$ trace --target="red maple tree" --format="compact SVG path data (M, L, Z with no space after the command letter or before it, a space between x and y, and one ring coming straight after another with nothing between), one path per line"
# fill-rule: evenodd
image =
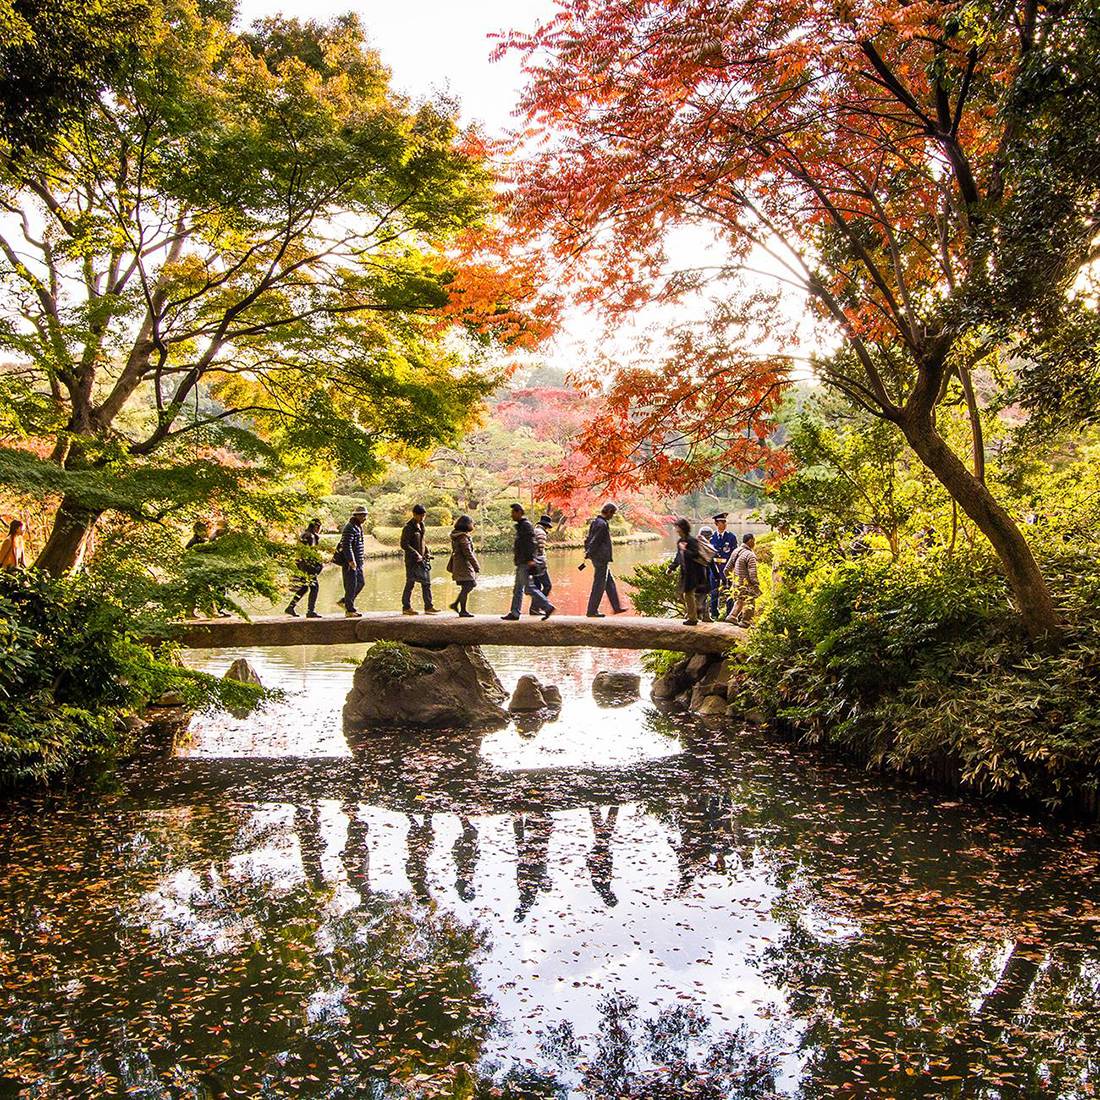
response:
M1098 228L1097 205L1082 202L1060 222L1065 239L1043 236L1042 280L1026 272L1016 228L1028 220L1028 175L1017 171L1083 91L1064 61L1083 37L1080 5L1025 1L1003 5L843 0L565 0L557 17L531 34L511 34L499 49L522 51L530 81L522 104L527 118L513 194L516 223L550 245L583 297L615 315L648 301L735 282L760 263L804 295L815 318L841 337L840 351L816 366L821 378L897 428L998 553L1025 621L1034 634L1056 630L1059 622L1047 585L1019 528L983 482L979 437L973 469L945 443L936 426L936 410L952 385L973 402L970 371L1004 345L1005 325L989 302L1011 296L1030 279L1036 311L1064 296ZM679 343L662 365L620 371L583 441L589 474L619 484L648 480L674 490L702 480L716 468L755 466L766 459L761 427L792 370L787 358L753 353L748 311L719 302L710 336ZM683 225L706 225L726 249L721 263L669 274L669 234Z

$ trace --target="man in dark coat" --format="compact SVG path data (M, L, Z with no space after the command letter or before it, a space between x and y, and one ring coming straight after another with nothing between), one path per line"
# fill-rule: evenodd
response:
M609 523L618 510L615 504L607 503L590 523L584 546L585 558L593 563L593 579L587 610L587 617L605 617L598 608L606 591L613 613L618 614L627 610L622 604L610 566L613 559L613 546Z
M511 517L516 527L513 556L515 568L515 578L510 612L501 618L512 621L520 619L524 595L529 595L534 609L542 612L543 619L548 619L555 609L535 584L534 578L539 569L538 562L538 546L533 527L522 506L518 503L511 505Z
M425 531L423 521L426 511L422 505L417 504L412 507L412 516L402 529L400 546L404 556L406 580L402 596L402 611L406 616L418 613L411 606L412 591L417 584L421 585L425 614L438 614L433 605L430 572L430 554L425 545Z
M322 570L322 564L319 558L310 557L299 557L297 564L299 573L297 586L285 611L290 616L297 617L296 607L299 600L308 591L307 618L321 617L315 609L319 590L319 576ZM320 542L321 519L313 519L299 537L299 542L314 551Z

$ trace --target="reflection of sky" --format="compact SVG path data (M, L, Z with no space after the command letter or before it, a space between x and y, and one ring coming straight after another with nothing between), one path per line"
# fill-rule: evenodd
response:
M550 880L522 921L518 921L517 852L512 819L498 815L471 819L478 832L478 858L472 878L473 901L463 901L456 892L453 849L463 827L454 814L433 814L425 877L431 902L488 931L488 947L479 967L481 985L493 998L509 1030L492 1038L485 1058L544 1060L539 1050L549 1028L569 1020L586 1057L598 1041L600 999L612 991L635 997L644 1018L672 1006L691 1007L711 1022L712 1036L742 1024L761 1034L785 1011L783 993L760 978L753 957L781 934L769 911L777 893L763 865L742 866L735 855L724 872L705 868L681 891L677 831L632 805L620 807L611 842L612 887L618 904L609 908L594 889L587 860L595 839L589 814L584 808L553 813L547 863ZM216 869L188 868L176 871L143 899L141 918L177 950L227 951L248 935L247 926L211 920L210 895L261 880L276 895L305 879L292 808L266 804L251 811L258 844L229 858ZM360 806L360 820L366 824L370 891L387 896L413 893L408 868L408 816ZM359 904L359 894L345 879L347 817L338 802L318 805L324 879L335 888L330 910L336 915ZM338 1010L335 992L310 1003L314 1015Z

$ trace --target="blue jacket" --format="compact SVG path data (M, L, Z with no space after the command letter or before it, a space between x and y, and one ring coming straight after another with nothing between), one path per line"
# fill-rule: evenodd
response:
M341 535L341 542L345 550L346 555L347 567L362 570L364 562L364 537L362 527L349 520L342 530Z
M727 564L737 547L738 543L737 535L728 530L721 533L715 531L710 538L710 543L718 553L714 564L722 569Z

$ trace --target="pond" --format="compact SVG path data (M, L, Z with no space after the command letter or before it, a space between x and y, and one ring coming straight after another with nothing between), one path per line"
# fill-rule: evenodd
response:
M563 688L562 715L537 730L344 737L339 711L362 648L213 652L194 659L217 672L243 652L285 697L244 719L218 713L195 716L190 741L169 757L151 751L99 787L17 801L0 810L0 1097L280 1097L1093 1097L1100 1066L1100 893L1094 832L901 786L814 757L756 731L712 728L641 702L600 707L590 689L600 668L640 669L639 654L585 650L485 650L507 688L525 671ZM402 577L398 562L372 563L365 609L393 608ZM552 560L562 607L580 611L586 582L573 551ZM486 583L474 594L478 611L504 611L508 560L486 556ZM660 551L639 546L622 557L649 561Z

